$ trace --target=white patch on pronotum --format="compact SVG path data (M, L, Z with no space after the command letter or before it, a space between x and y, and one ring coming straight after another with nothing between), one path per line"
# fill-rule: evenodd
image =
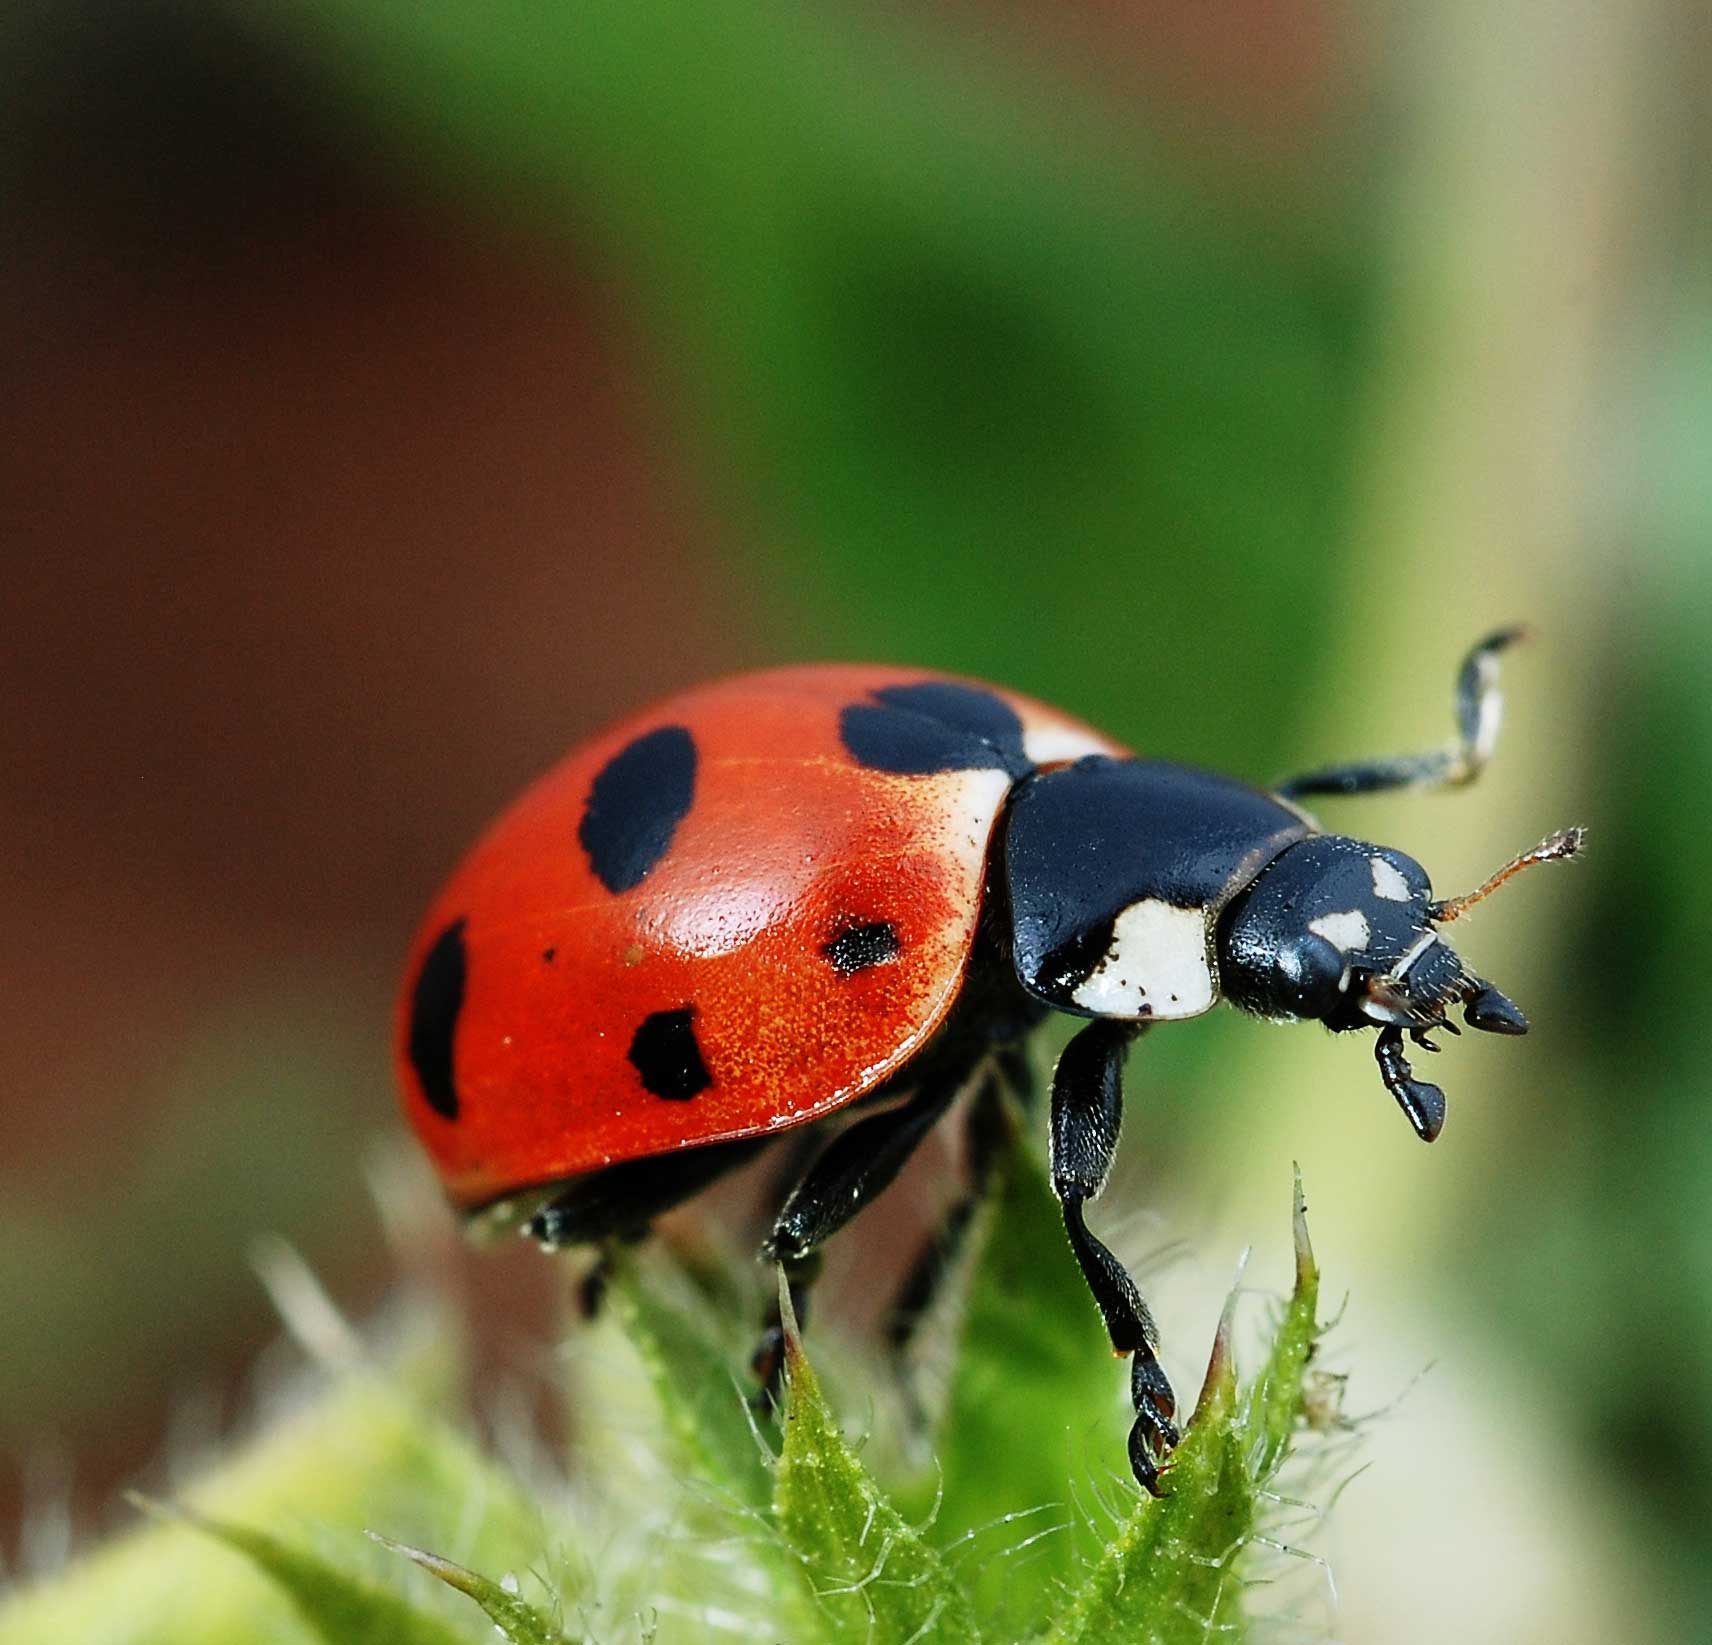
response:
M1412 899L1407 881L1399 869L1385 858L1374 855L1370 860L1370 864L1375 894L1382 899L1406 903Z
M1034 765L1053 765L1073 761L1092 754L1110 755L1111 746L1093 735L1070 727L1047 725L1024 729L1023 745L1025 755Z
M1308 923L1309 931L1324 938L1346 953L1366 949L1371 939L1371 930L1366 917L1357 909L1325 915Z
M1151 898L1131 905L1121 912L1114 923L1111 943L1104 957L1071 997L1078 1006L1097 1014L1118 1017L1182 1018L1197 1015L1211 1008L1217 995L1208 955L1206 914L1201 908L1181 908Z

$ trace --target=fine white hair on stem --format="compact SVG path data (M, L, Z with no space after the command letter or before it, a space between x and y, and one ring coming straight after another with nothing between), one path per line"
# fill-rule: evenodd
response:
M362 1367L369 1359L363 1343L296 1248L276 1235L261 1235L250 1244L250 1259L289 1335L310 1358L327 1370L347 1371Z
M1026 1509L1011 1511L970 1528L951 1541L942 1551L942 1557L949 1559L969 1555L977 1539L992 1531L1011 1525L1040 1514L1062 1510L1063 1504L1049 1501ZM990 1552L983 1552L982 1558L990 1557ZM1065 1528L1071 1522L1065 1521Z
M765 1465L770 1466L778 1462L777 1454L762 1431L756 1417L755 1411L736 1376L732 1375L730 1379L731 1390L745 1418L747 1426Z
M1333 1570L1329 1561L1322 1556L1305 1549L1257 1533L1254 1539L1257 1545L1267 1547L1284 1556L1303 1561L1317 1568L1323 1578L1330 1607L1334 1612L1339 1609L1340 1601Z
M918 1534L923 1534L932 1528L936 1522L944 1501L945 1485L943 1466L937 1454L931 1458L935 1476L935 1491L933 1501L921 1523L912 1527Z

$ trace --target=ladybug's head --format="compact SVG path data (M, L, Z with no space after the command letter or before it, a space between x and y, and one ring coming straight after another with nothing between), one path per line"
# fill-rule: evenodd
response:
M1444 1099L1437 1087L1414 1080L1403 1055L1403 1036L1432 1051L1428 1030L1460 1031L1447 1014L1460 1006L1464 1022L1478 1030L1515 1035L1528 1031L1522 1012L1491 983L1469 971L1441 934L1441 928L1529 864L1572 857L1582 846L1582 830L1572 828L1513 860L1473 894L1437 901L1423 867L1403 853L1339 836L1310 836L1283 850L1226 908L1217 931L1221 982L1225 997L1246 1010L1274 1019L1317 1019L1337 1031L1378 1028L1377 1056L1388 1087L1424 1140L1433 1140L1444 1120Z

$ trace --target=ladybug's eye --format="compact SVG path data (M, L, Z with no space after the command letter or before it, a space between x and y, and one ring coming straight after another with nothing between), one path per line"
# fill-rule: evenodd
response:
M1292 940L1279 948L1276 964L1278 979L1278 1003L1292 1015L1305 1018L1316 1018L1324 1015L1335 1005L1346 967L1345 957L1339 949L1325 937L1310 933Z

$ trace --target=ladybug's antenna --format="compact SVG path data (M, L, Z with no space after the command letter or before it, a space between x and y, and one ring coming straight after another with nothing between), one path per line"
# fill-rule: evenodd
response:
M1512 859L1474 891L1461 896L1435 901L1426 910L1427 919L1438 924L1449 923L1491 895L1512 878L1535 864L1567 860L1579 854L1585 843L1586 829L1573 827L1555 833L1530 850Z

